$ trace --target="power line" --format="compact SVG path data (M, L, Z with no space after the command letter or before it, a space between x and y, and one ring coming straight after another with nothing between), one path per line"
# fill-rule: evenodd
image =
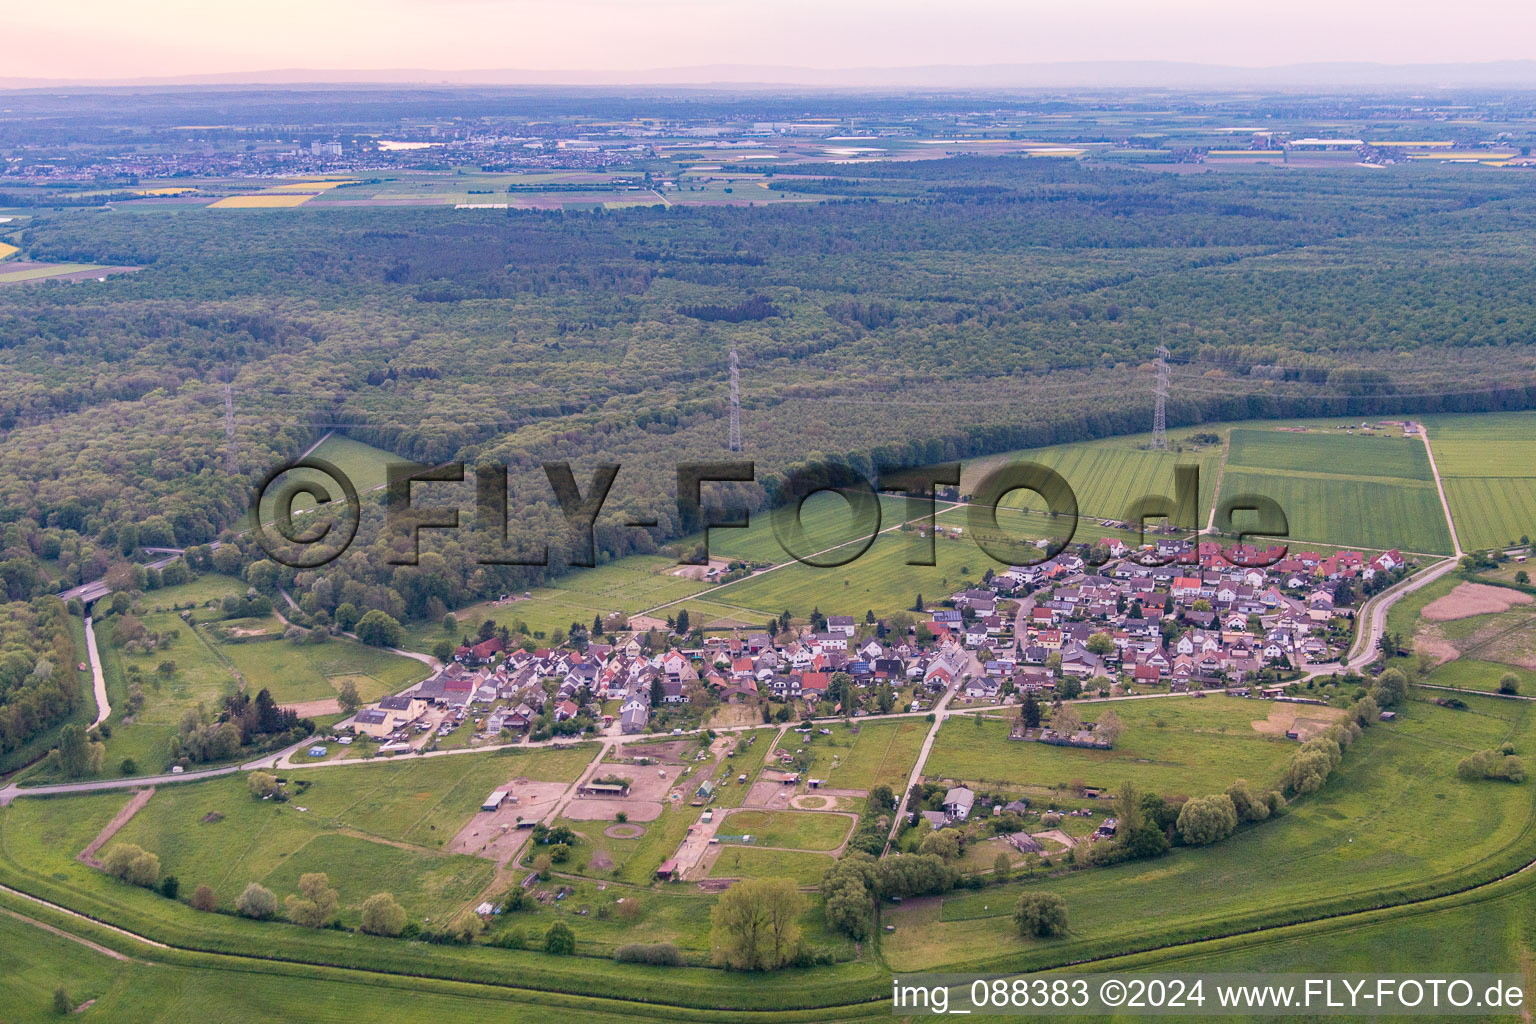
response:
M227 382L223 386L223 394L225 413L225 429L227 445L225 464L226 472L231 476L238 475L238 459L232 389L232 384Z
M734 347L730 353L730 404L729 427L729 451L742 452L742 444L740 424L740 402L738 356Z
M1168 393L1170 369L1166 361L1171 351L1164 345L1160 344L1156 350L1157 358L1155 364L1156 373L1155 390L1156 401L1154 415L1152 448L1156 450L1167 450L1166 417L1166 402Z

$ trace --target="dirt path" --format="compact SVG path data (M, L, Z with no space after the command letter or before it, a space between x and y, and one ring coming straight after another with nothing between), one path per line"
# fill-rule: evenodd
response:
M57 936L79 944L96 952L122 962L131 962L131 958L119 952L53 926L5 908L0 908L0 912L12 918Z
M0 891L79 920L88 922L92 925L104 929L149 946L161 949L172 949L169 945L114 925L109 924L64 906L7 886L0 884Z
M113 818L83 850L78 854L76 859L92 867L100 869L103 865L95 855L149 800L155 794L155 788L153 786L136 791L132 798L121 808Z
M1227 430L1225 442L1222 446L1222 453L1212 493L1212 502L1205 528L1198 532L1206 534L1216 534L1215 520L1217 508L1220 502L1220 489L1230 451L1230 439L1231 429Z
M1036 839L1044 838L1053 840L1060 843L1068 850L1072 849L1079 845L1079 841L1071 836L1063 830L1058 828L1033 834Z
M1459 559L1463 554L1441 477L1438 470L1426 426L1420 421L1419 429L1426 451L1450 535L1453 545L1453 557Z
M341 713L341 707L337 698L325 698L279 705L284 709L293 711L301 717L315 717Z

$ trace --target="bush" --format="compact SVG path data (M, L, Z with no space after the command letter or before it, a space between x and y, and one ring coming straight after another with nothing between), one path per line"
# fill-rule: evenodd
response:
M339 904L339 896L329 885L326 873L315 872L302 874L299 884L300 893L289 895L285 901L286 914L290 921L301 926L316 928L326 927L335 919Z
M387 936L398 936L404 929L406 922L406 913L391 894L381 892L370 897L364 902L361 913L361 927L363 931L372 934Z
M191 906L195 909L205 912L212 912L216 910L216 899L212 889L205 884L197 886L191 899Z
M173 875L169 875L161 880L159 888L162 896L168 899L177 899L179 892L179 880Z
M159 884L160 864L158 856L132 844L117 844L103 857L103 866L107 873L131 884L152 888Z
M236 900L236 911L243 916L259 920L265 920L270 918L276 913L277 903L274 893L255 882L251 882Z
M60 984L55 988L53 996L53 1007L56 1014L63 1015L70 1014L75 1010L73 1001L64 985Z
M528 941L523 928L511 928L499 933L489 940L489 944L500 948L517 949L525 949Z
M1457 773L1464 780L1498 779L1518 783L1524 781L1525 773L1522 759L1514 755L1505 755L1495 750L1481 750L1463 759L1457 764Z
M1225 839L1235 831L1238 821L1237 810L1231 797L1223 793L1193 798L1185 804L1178 817L1177 826L1180 836L1187 845L1205 845Z
M574 934L569 927L562 922L557 921L551 924L544 937L544 952L555 955L572 955L575 950L575 939Z
M404 632L399 622L385 612L375 609L366 613L357 623L354 631L362 642L371 646L384 647L398 647L404 638Z
M1513 673L1506 673L1500 677L1498 692L1502 694L1513 695L1519 695L1519 678Z
M1370 696L1381 708L1389 708L1395 706L1407 695L1407 680L1403 673L1395 668L1388 668L1376 680L1370 691Z
M1014 920L1021 936L1044 938L1061 935L1067 931L1067 912L1065 900L1058 894L1046 892L1024 892L1020 897L1015 909Z
M268 797L278 792L279 788L276 777L268 773L258 771L252 773L248 778L248 787L252 797L260 799Z
M658 966L684 966L684 960L676 946L669 942L652 944L632 943L619 947L614 958L620 962L644 964Z

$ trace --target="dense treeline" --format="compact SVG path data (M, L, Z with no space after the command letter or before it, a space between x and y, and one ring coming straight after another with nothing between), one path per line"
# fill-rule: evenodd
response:
M44 597L28 603L14 602L0 604L0 757L4 757L70 718L82 700L75 670L75 652L66 610L60 600Z

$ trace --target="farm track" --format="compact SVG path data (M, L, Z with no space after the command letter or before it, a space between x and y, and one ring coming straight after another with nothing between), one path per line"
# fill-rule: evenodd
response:
M1430 466L1432 476L1444 514L1453 547L1453 557L1459 559L1463 554L1443 482L1436 463L1427 427L1421 422L1419 428Z
M137 792L84 849L78 854L76 859L92 867L102 868L101 862L95 854L137 814L155 793L155 788L151 786Z

